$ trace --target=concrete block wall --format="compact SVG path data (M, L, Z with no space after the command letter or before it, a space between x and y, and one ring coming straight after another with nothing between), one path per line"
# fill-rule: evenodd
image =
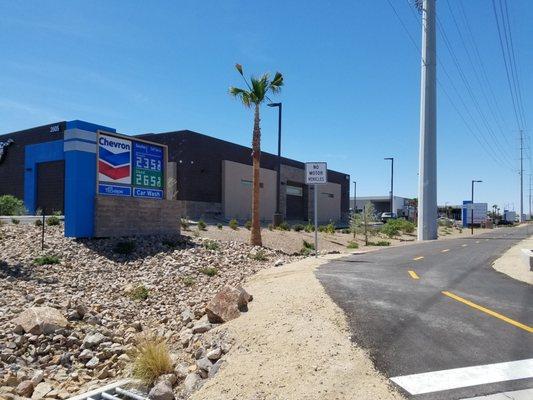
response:
M180 234L180 206L177 201L144 199L129 197L95 196L95 206L94 237L126 236L164 234Z

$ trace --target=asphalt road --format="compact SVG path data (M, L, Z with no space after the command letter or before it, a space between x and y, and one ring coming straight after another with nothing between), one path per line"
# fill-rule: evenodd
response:
M419 243L350 256L330 262L319 268L316 274L330 296L347 314L353 341L368 351L380 371L391 378L443 370L533 359L533 288L496 271L491 267L492 262L513 245L533 233L533 227L499 229L472 237ZM529 369L531 377L465 387L414 394L400 385L400 390L411 399L458 399L533 387L533 364L517 366L513 363L501 366L506 372L519 374L520 368ZM493 366L483 372L466 370L457 372L460 377L470 377L476 373L488 378L498 373ZM431 375L419 378L423 385L436 378L437 384L449 379ZM459 386L468 384L468 379L460 378Z

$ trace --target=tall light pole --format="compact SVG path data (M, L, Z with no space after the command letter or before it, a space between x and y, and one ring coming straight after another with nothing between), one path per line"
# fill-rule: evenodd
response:
M277 167L276 194L276 211L273 217L273 222L274 226L279 226L283 220L283 216L280 211L280 189L281 181L280 177L281 161L281 135L282 113L282 103L280 102L278 103L269 103L268 106L271 107L278 107L278 144Z
M436 51L435 12L435 0L417 0L417 5L422 13L422 60L421 85L420 132L419 166L418 223L418 240L431 240L437 238L437 185L436 162Z
M474 184L476 183L480 183L483 181L481 180L472 180L471 183L471 228L471 233L473 236L474 232Z
M388 158L384 158L384 160L390 160L391 162L391 173L390 192L390 212L393 213L393 192L394 164L394 158L392 157L386 157ZM392 214L391 217L392 219Z
M519 220L522 224L524 222L524 218L523 199L523 132L524 131L520 130L520 215Z
M357 201L356 194L357 182L355 181L353 181L354 187L354 213L357 214L357 206L356 199Z

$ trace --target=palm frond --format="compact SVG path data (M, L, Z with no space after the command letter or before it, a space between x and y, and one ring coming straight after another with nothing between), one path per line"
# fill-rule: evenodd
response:
M229 94L233 96L241 100L241 101L246 107L250 107L252 103L252 98L251 93L243 89L235 87L234 88L233 86L229 88Z
M261 103L264 100L266 92L268 88L268 74L264 74L261 78L257 79L258 78L251 77L252 91L253 94L257 103Z
M276 72L274 77L272 81L270 82L269 89L274 93L278 93L281 89L281 85L282 87L284 83L284 79L283 76L280 72Z

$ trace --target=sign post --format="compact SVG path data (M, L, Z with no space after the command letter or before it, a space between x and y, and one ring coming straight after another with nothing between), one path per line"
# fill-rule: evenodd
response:
M314 215L315 237L315 257L318 257L318 189L318 185L327 184L327 162L309 162L305 164L305 183L308 185L313 185L314 195Z

